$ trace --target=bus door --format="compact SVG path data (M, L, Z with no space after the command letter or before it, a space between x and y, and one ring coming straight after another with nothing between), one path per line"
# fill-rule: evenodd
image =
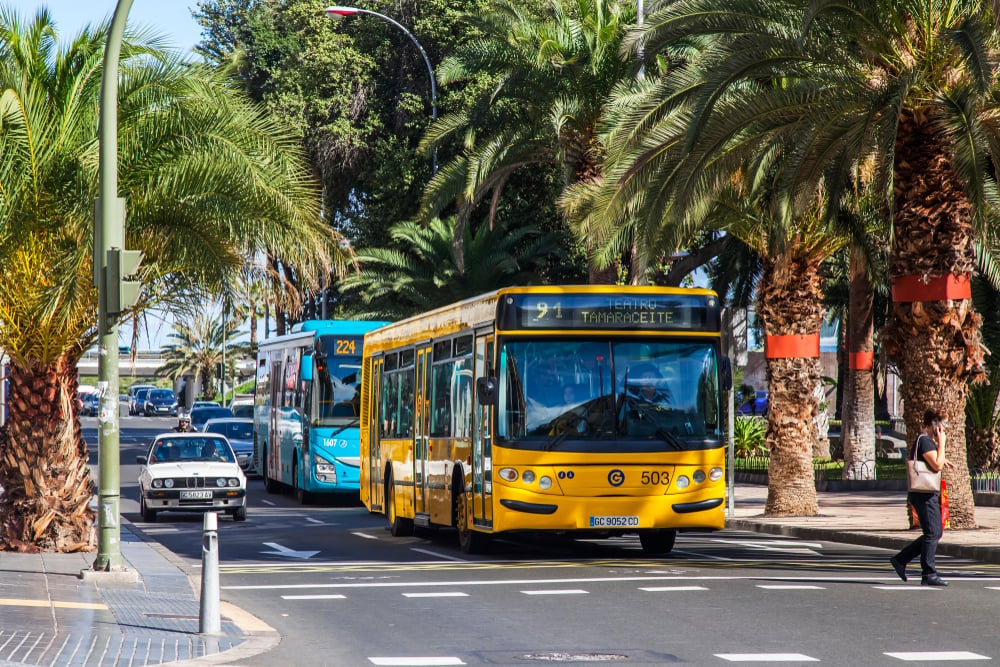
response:
M430 401L428 375L431 358L431 346L417 348L415 365L414 436L413 452L414 474L414 514L425 514L429 512L427 504L427 467L428 453L429 407Z
M368 397L368 411L369 419L368 428L367 451L361 451L361 456L366 458L367 465L362 465L362 475L367 467L369 509L383 508L383 492L382 475L381 440L382 432L380 425L384 419L381 403L382 359L369 359L368 376L363 378L362 386Z
M492 445L491 406L482 406L476 398L473 402L474 410L474 427L472 452L473 482L473 524L487 527L492 526L492 468L491 449ZM494 345L494 337L491 329L477 333L475 352L475 378L496 374L492 364Z
M265 479L280 479L280 448L278 430L278 418L280 413L283 384L282 363L280 359L281 353L280 349L277 353L277 359L272 361L271 374L271 402L269 414L266 460L263 464L263 474Z

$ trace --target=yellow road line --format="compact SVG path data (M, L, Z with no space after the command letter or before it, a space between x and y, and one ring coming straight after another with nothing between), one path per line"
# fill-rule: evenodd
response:
M107 605L100 603L86 603L63 601L57 601L25 599L6 599L0 598L0 606L50 607L72 609L107 610Z

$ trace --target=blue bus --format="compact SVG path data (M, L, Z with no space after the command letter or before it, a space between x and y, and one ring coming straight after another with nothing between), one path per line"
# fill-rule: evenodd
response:
M254 470L263 478L267 492L275 493L290 489L300 502L306 502L313 496L326 493L359 493L359 439L361 368L364 334L387 323L374 321L313 320L294 325L292 333L263 341L258 348L254 404Z

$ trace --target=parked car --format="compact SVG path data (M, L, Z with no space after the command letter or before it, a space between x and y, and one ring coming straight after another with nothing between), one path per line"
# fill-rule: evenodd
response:
M252 419L232 417L234 418L215 418L207 420L202 428L203 432L220 434L226 437L234 451L241 468L249 474L253 468L254 440L254 427Z
M220 403L216 401L197 400L192 403L191 409L197 408L212 407L222 407Z
M152 388L144 391L142 395L142 402L139 412L146 416L176 416L178 403L176 395L172 390L163 388Z
M748 415L766 416L768 408L769 396L768 390L756 390L755 395L753 400L748 400L741 404L737 410L737 414Z
M80 394L80 414L84 416L97 416L99 409L99 396L97 392L85 392Z
M140 511L143 521L155 523L158 513L166 511L197 512L215 511L228 513L237 521L245 521L247 516L246 478L227 439L223 436L212 433L163 433L154 438L145 456L137 456L136 460L141 466L139 474L140 498Z
M191 423L192 429L201 431L206 421L210 419L229 418L233 417L232 412L227 408L215 406L217 407L204 407L192 408L190 411Z
M154 385L137 383L130 386L128 395L129 409L129 415L133 416L138 414L139 412L137 405L138 394L143 390L156 388Z

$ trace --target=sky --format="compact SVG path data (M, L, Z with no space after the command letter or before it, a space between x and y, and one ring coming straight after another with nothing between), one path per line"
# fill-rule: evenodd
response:
M128 18L130 23L154 28L168 38L173 46L185 52L189 52L200 39L201 28L192 17L191 9L195 8L197 0L133 0ZM0 4L15 7L22 16L33 16L41 7L47 7L56 25L58 33L62 38L68 38L78 32L86 25L111 17L117 4L116 0L0 0Z

